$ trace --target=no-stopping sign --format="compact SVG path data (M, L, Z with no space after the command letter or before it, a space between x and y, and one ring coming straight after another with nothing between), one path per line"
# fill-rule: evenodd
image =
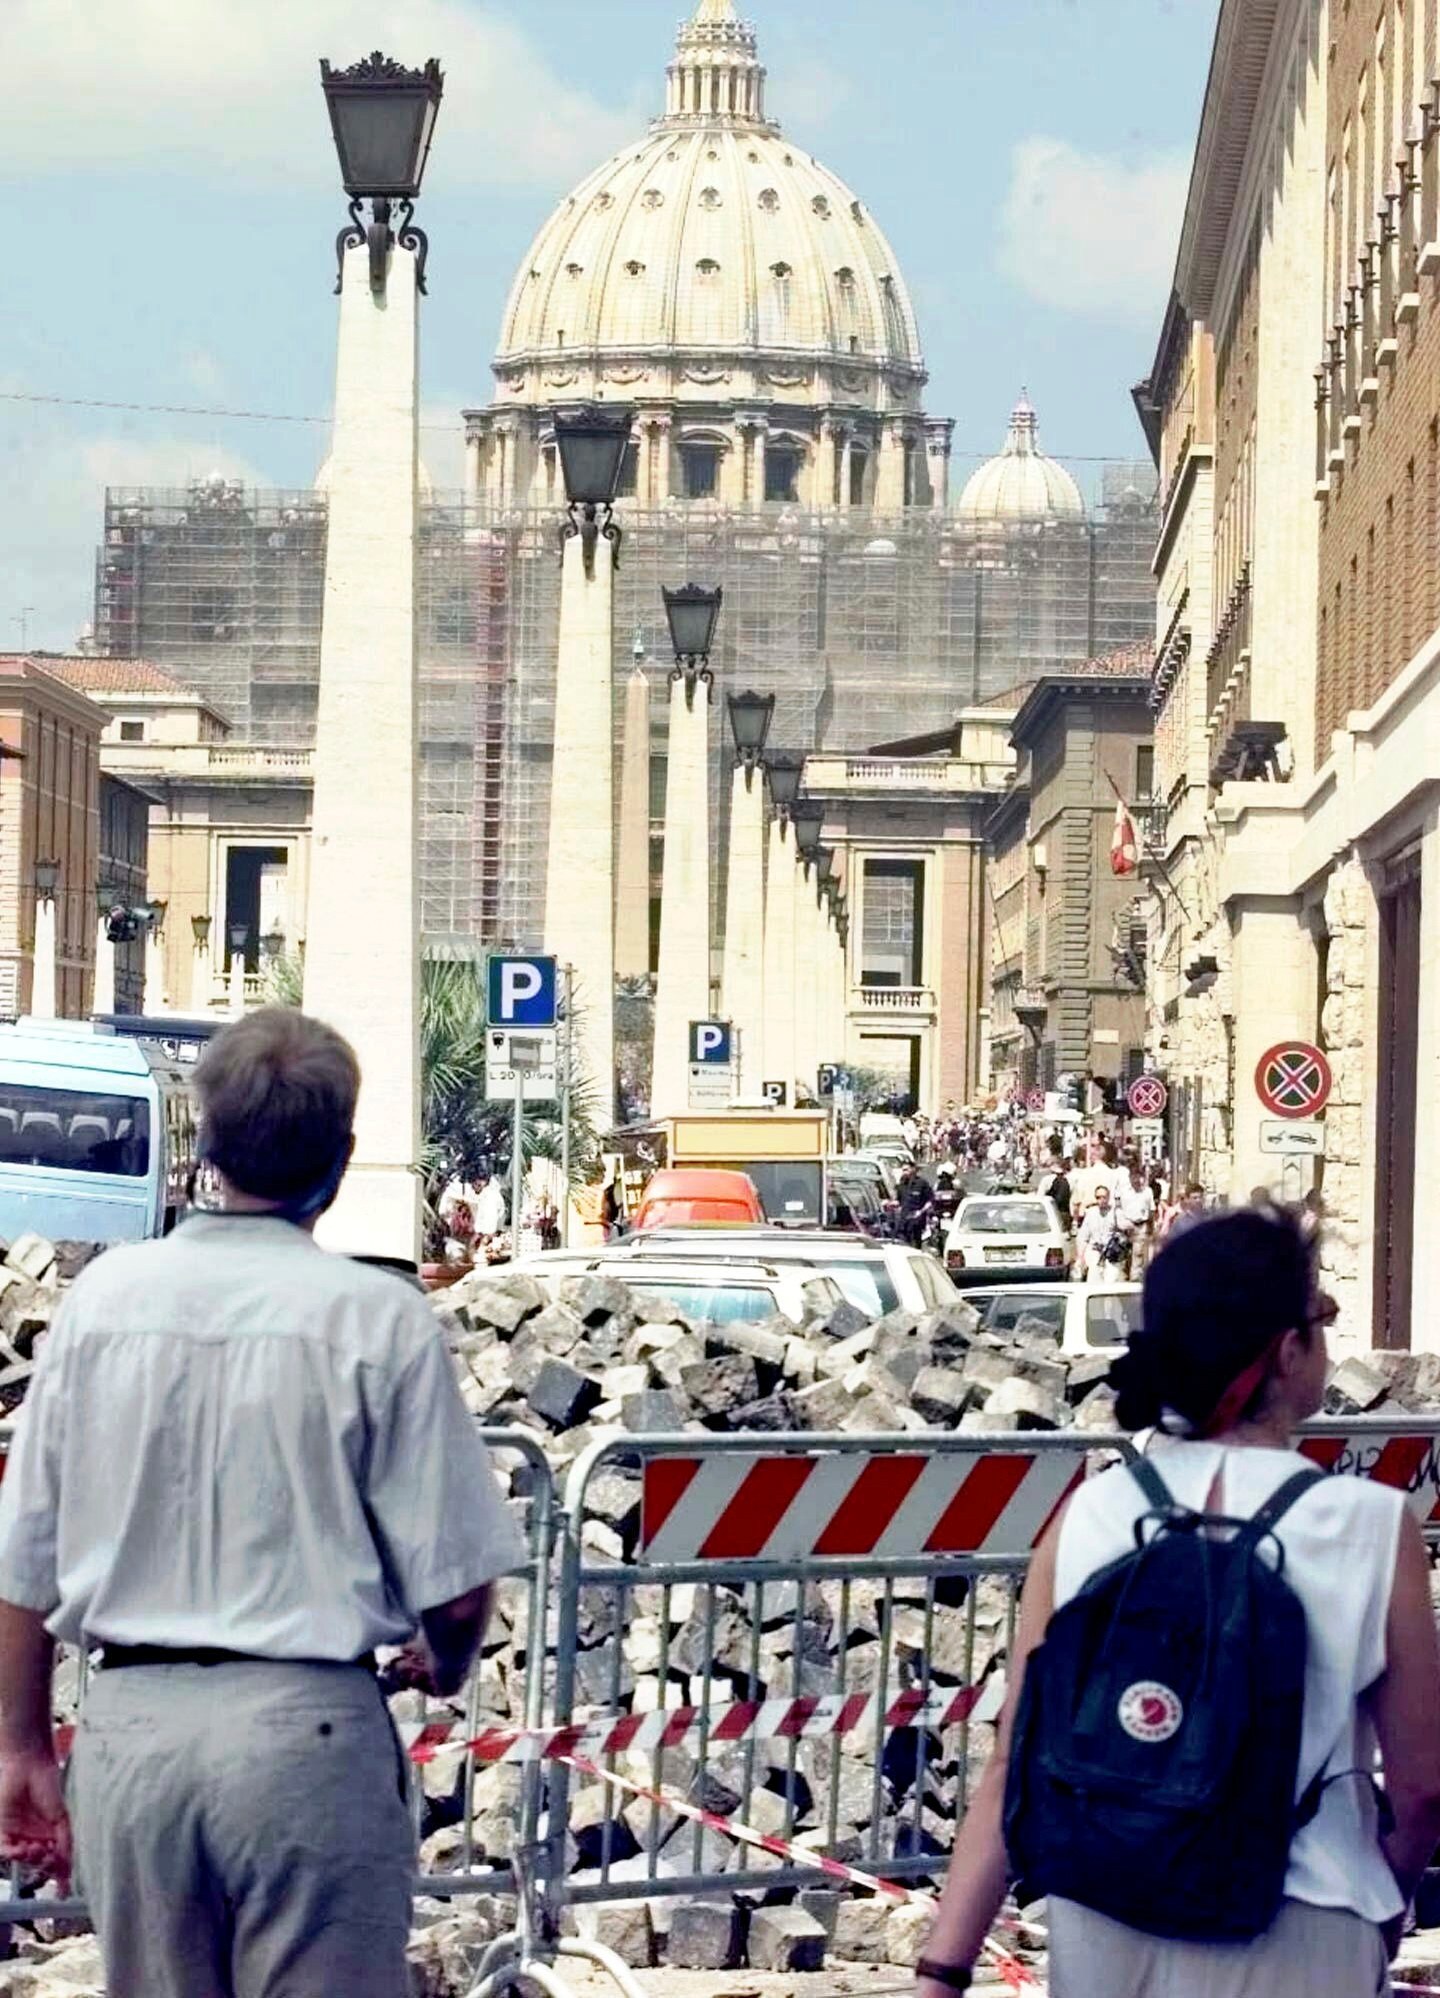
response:
M1127 1097L1128 1106L1133 1116L1143 1120L1157 1119L1163 1116L1168 1102L1168 1093L1165 1085L1158 1077L1146 1074L1138 1077L1130 1087Z
M1288 1119L1303 1119L1315 1116L1324 1109L1333 1089L1332 1073L1327 1057L1318 1047L1302 1041L1278 1043L1262 1056L1256 1070L1256 1089L1262 1105L1275 1116Z

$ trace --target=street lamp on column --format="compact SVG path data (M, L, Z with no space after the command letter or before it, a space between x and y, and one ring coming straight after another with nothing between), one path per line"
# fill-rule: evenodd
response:
M772 754L765 762L772 800L782 820L787 823L799 793L804 767L803 757L782 752Z
M34 865L35 896L34 929L30 1012L37 1019L55 1018L58 1010L58 915L56 900L60 869L58 860L37 859Z
M613 520L613 508L620 486L633 428L633 411L627 406L592 405L571 413L557 412L554 419L554 434L567 501L567 519L561 529L562 544L577 536L581 539L586 577L594 578L595 552L601 538L611 543L617 560L623 532Z
M694 688L698 681L708 686L712 680L709 661L723 598L723 589L689 583L678 589L665 588L662 592L675 658L672 680L684 674L688 696L693 699Z
M321 77L352 222L337 237L337 256L342 272L345 250L368 245L371 289L379 297L386 291L390 250L397 244L416 255L416 287L423 295L428 244L424 231L412 225L414 206L420 191L444 84L438 60L431 58L421 70L410 70L377 50L356 65L336 71L322 58ZM363 200L370 201L371 220L365 225L359 211ZM392 228L392 201L399 206L399 229ZM337 274L336 294L342 290L342 278Z
M727 706L731 730L739 765L746 772L747 790L754 772L763 766L764 749L772 722L776 701L774 693L762 696L748 689L745 693L727 695Z
M44 904L53 901L58 887L60 870L59 861L49 860L37 860L35 864L35 884L37 896Z

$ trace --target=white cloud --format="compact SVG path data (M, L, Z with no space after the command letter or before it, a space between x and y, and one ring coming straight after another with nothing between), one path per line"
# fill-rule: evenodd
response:
M333 180L335 165L319 82L318 58L349 64L377 45L413 63L437 54L447 75L435 162L449 184L525 185L577 176L630 136L631 123L560 80L535 42L511 21L464 0L126 0L3 0L0 10L0 124L9 157L32 173L168 166L224 183L238 201L253 187Z
M1011 179L1000 217L999 267L1033 298L1060 309L1113 318L1156 318L1163 306L1173 268L1189 177L1188 153L1124 155L1086 152L1062 140L1035 134L1014 147Z

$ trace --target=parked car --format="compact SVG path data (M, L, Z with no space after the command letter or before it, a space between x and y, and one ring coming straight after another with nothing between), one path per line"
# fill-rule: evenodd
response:
M832 1277L848 1301L873 1318L899 1308L919 1314L956 1304L958 1292L937 1258L902 1243L869 1241L854 1235L816 1230L765 1229L733 1230L657 1229L627 1247L625 1254L646 1260L659 1255L738 1260L758 1257L782 1267L798 1264Z
M831 1158L829 1170L856 1174L871 1181L886 1208L898 1207L899 1177L893 1161L882 1153L875 1153L863 1150Z
M960 1296L978 1312L981 1330L1007 1336L1025 1327L1051 1335L1065 1355L1120 1352L1141 1323L1142 1285L1128 1284L1102 1289L1071 1283L1047 1284L1035 1283L1011 1288L995 1286L960 1287Z
M1037 1194L997 1194L966 1197L957 1212L945 1237L945 1264L950 1273L998 1270L1009 1280L1054 1280L1069 1271L1073 1252L1071 1239L1052 1200Z
M778 1313L798 1324L808 1316L828 1314L844 1296L833 1278L804 1266L794 1267L754 1255L745 1259L713 1258L692 1238L697 1252L683 1258L642 1258L624 1246L589 1252L565 1250L544 1253L492 1270L497 1281L514 1272L533 1276L555 1295L564 1278L588 1274L613 1275L637 1292L665 1299L685 1316L697 1323L759 1323Z
M632 1221L633 1232L640 1233L662 1225L721 1226L764 1222L766 1218L758 1189L746 1173L721 1169L691 1168L656 1171L646 1184Z
M869 1238L886 1238L894 1225L886 1210L878 1184L874 1179L844 1170L849 1161L832 1163L827 1169L827 1227Z

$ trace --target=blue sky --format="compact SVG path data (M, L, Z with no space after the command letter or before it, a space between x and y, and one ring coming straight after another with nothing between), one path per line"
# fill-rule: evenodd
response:
M0 644L68 647L87 618L103 485L176 483L214 469L270 485L308 485L323 455L334 345L333 236L344 219L314 61L322 52L345 62L377 43L410 60L438 53L449 77L420 216L431 234L431 290L424 327L425 452L438 484L459 482L457 409L488 398L489 362L508 281L550 205L657 111L682 0L49 0L5 0L0 10L0 151L11 219L8 298L0 327ZM1040 409L1044 447L1069 458L1142 454L1127 390L1149 364L1163 306L1214 24L1216 0L748 0L769 71L771 112L863 196L890 236L915 298L932 377L929 408L956 417L957 460L996 449L1022 382ZM74 404L160 404L322 419L287 423Z

